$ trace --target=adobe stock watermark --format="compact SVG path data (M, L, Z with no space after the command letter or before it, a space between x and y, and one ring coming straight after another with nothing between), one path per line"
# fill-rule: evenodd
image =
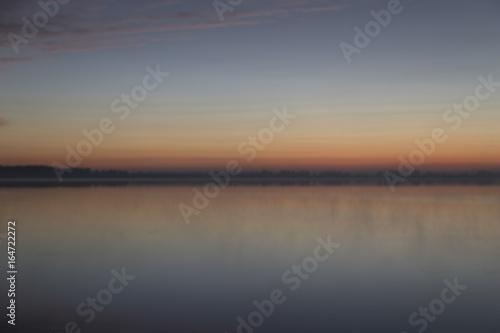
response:
M335 250L342 245L331 241L331 235L328 235L326 241L319 237L317 239L318 244L313 251L313 255L309 256L302 260L301 264L294 264L282 274L281 280L291 293L299 289L303 281L308 280L311 276L319 267L319 263L328 260ZM236 318L237 325L236 330L237 333L253 333L256 329L264 324L265 318L269 318L274 312L277 306L285 303L287 299L284 289L278 288L272 290L269 295L269 299L265 299L261 301L255 300L252 303L255 309L243 318L241 315Z
M19 48L21 44L27 44L36 37L40 29L44 28L49 22L49 20L58 14L60 9L60 5L64 5L70 2L72 0L45 0L47 1L40 0L37 3L41 9L32 15L31 20L25 16L21 17L22 25L20 33L8 32L7 37L16 55L20 52Z
M449 305L456 301L457 297L460 296L462 291L466 290L468 286L458 284L458 277L454 277L453 283L446 279L442 282L447 286L442 290L439 298L436 298L430 301L428 307L420 307L418 312L413 312L409 317L409 324L413 327L418 327L416 332L421 333L425 331L430 323L435 322L438 316L442 314L446 308L446 305ZM403 331L400 333L408 333L407 331Z
M235 7L239 6L244 1L242 0L228 0L224 1L220 0L214 0L212 4L218 16L220 21L223 22L224 20L224 13L228 11L232 12L233 10L234 12Z
M98 147L103 141L106 135L113 133L116 129L116 120L114 121L108 117L104 117L98 123L96 127L89 130L83 129L81 132L84 138L73 147L69 145L65 146L66 152L65 164L55 161L51 164L59 182L63 181L63 174L72 172L72 168L77 168L83 162L83 158L89 156L93 151L94 147ZM123 94L112 102L110 108L112 113L117 114L119 120L123 121L129 117L131 109L135 109L148 97L148 93L159 87L159 86L169 74L168 72L162 72L158 63L155 69L148 66L145 69L147 73L142 80L142 84L134 86L131 90L129 94Z
M354 27L355 34L353 40L353 45L346 42L341 42L339 46L348 64L352 63L352 56L355 54L360 54L362 50L369 46L373 38L379 36L382 31L382 28L387 28L395 15L399 15L404 9L404 8L400 0L389 0L387 4L387 9L380 10L379 12L372 10L370 13L374 19L366 23L363 30L358 26Z
M202 190L197 188L193 188L194 195L192 201L192 206L181 202L178 207L186 224L190 224L192 215L199 215L202 210L209 206L210 200L216 198L220 193L220 189L228 186L232 177L236 176L241 173L243 169L240 162L236 160L231 160L226 163L225 170L217 172L210 172L209 175L213 180L205 185ZM274 116L270 119L268 127L263 128L254 136L250 136L239 144L236 151L243 156L247 156L245 162L251 162L256 158L259 152L264 150L274 139L276 134L281 132L289 125L296 115L288 113L285 105L282 112L275 108L273 111Z
M113 276L109 281L106 288L104 288L98 291L95 297L87 297L85 301L77 305L76 314L80 317L82 317L85 324L89 324L94 321L96 314L102 312L113 300L114 295L120 294L128 286L130 281L134 280L136 276L128 275L123 267L120 272L114 269L110 271ZM83 328L75 321L69 321L64 325L64 330L57 333L81 333Z
M435 153L437 145L445 143L448 139L445 129L439 127L432 130L429 137L421 140L417 139L414 142L417 147L409 154L408 159L401 155L397 158L399 158L398 175L388 170L384 172L384 176L392 192L395 192L395 185L402 183L416 171L415 167L422 165L426 159ZM479 85L477 85L474 93L466 97L461 104L455 104L450 108L445 111L442 117L444 122L448 124L452 124L451 128L454 132L461 127L464 120L470 118L473 112L477 111L480 107L481 103L487 100L495 93L497 88L500 87L500 82L493 81L493 76L491 73L486 79L482 76L478 77Z

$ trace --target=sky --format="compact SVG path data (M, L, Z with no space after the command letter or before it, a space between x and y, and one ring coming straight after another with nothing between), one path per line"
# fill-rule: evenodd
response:
M41 4L32 0L0 2L0 165L55 165L96 168L201 170L221 169L231 160L243 161L246 169L354 169L396 169L402 159L418 156L416 141L430 139L435 129L443 129L446 140L434 143L434 147L419 166L423 169L500 169L500 86L496 87L467 117L448 110L476 93L480 77L500 83L500 2L496 0L402 0L388 23L371 35L369 45L357 48L348 62L341 45L355 46L356 26L363 31L374 18L371 12L387 11L391 1L348 0L243 0L219 1L218 5L230 10L216 12L213 1L175 0L162 1L64 0L50 15L40 14ZM249 148L248 138L268 127L277 110L286 109L294 118L263 147L250 162L238 147ZM113 107L113 102L142 84L151 70L170 74L148 84L157 83L134 108L130 107L125 117ZM102 134L102 141L86 150L84 131L98 128L103 119L110 119L114 130ZM35 19L40 24L36 33L23 26ZM68 158L68 150L76 151L80 158Z

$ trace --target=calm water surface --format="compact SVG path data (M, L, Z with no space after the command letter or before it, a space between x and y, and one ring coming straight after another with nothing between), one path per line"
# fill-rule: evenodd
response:
M253 332L417 332L424 324L410 325L408 316L441 296L445 278L468 287L432 321L428 321L425 332L500 332L500 187L451 186L399 187L394 194L386 187L367 186L307 187L230 187L223 190L188 226L183 220L177 205L192 201L192 187L146 186L124 187L52 188L0 189L0 217L3 233L9 219L17 220L18 306L16 332L63 332L66 322L75 321L84 332L237 332L237 317L247 318L256 309L252 302L268 299L272 290L280 289L286 299ZM88 323L76 313L77 306L106 287L113 276L110 270L123 268L136 278ZM281 278L285 272L314 253L319 237L326 240L328 236L341 245L294 289ZM0 268L6 272L6 259L1 259ZM7 289L6 281L1 281L2 293ZM252 332L245 327L240 332Z

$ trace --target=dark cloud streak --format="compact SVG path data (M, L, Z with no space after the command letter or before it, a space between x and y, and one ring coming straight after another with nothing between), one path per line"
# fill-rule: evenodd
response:
M60 6L58 14L50 19L46 27L41 28L36 36L26 44L20 44L21 49L30 49L29 55L33 57L17 61L13 58L4 58L3 65L32 60L46 52L53 53L69 51L81 51L136 46L139 39L142 44L158 40L158 34L231 27L252 26L269 23L258 19L262 17L282 17L313 12L340 10L345 7L342 1L315 0L311 1L295 0L288 3L280 0L273 2L262 2L256 7L257 2L248 2L246 7L237 9L223 22L219 22L211 3L201 5L196 1L155 1L140 3L124 4L109 0L88 0L84 3L72 2ZM4 16L0 16L0 34L4 35L0 42L0 48L11 49L10 43L6 36L8 32L20 33L22 16L30 17L41 9L35 2L27 0L1 1L0 9ZM11 19L2 19L7 16ZM249 10L252 6L254 10Z

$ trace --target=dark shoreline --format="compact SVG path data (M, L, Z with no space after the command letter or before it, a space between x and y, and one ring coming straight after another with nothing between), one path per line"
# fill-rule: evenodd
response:
M148 178L69 178L59 182L57 179L37 178L10 179L0 178L0 187L6 188L19 187L78 187L101 186L175 186L194 185L198 186L216 182L210 176L203 177L190 177L170 178L160 177L156 178L152 177ZM229 186L330 186L353 185L382 186L389 186L384 177L361 177L357 176L347 177L260 177L234 176L230 178ZM449 177L409 177L404 182L395 186L445 185L500 185L500 177Z
M258 185L269 186L273 185L286 186L351 185L359 185L390 186L389 181L397 186L414 185L500 185L500 172L488 171L451 172L423 172L416 170L406 177L401 176L397 170L364 172L328 171L287 170L275 171L263 170L258 172L244 171L240 173L234 172L230 175L229 171L181 172L165 171L161 172L141 171L132 172L123 170L96 170L85 168L79 168L63 170L45 166L0 166L0 187L18 187L107 186L149 185L203 185L214 182L220 186L249 185Z

